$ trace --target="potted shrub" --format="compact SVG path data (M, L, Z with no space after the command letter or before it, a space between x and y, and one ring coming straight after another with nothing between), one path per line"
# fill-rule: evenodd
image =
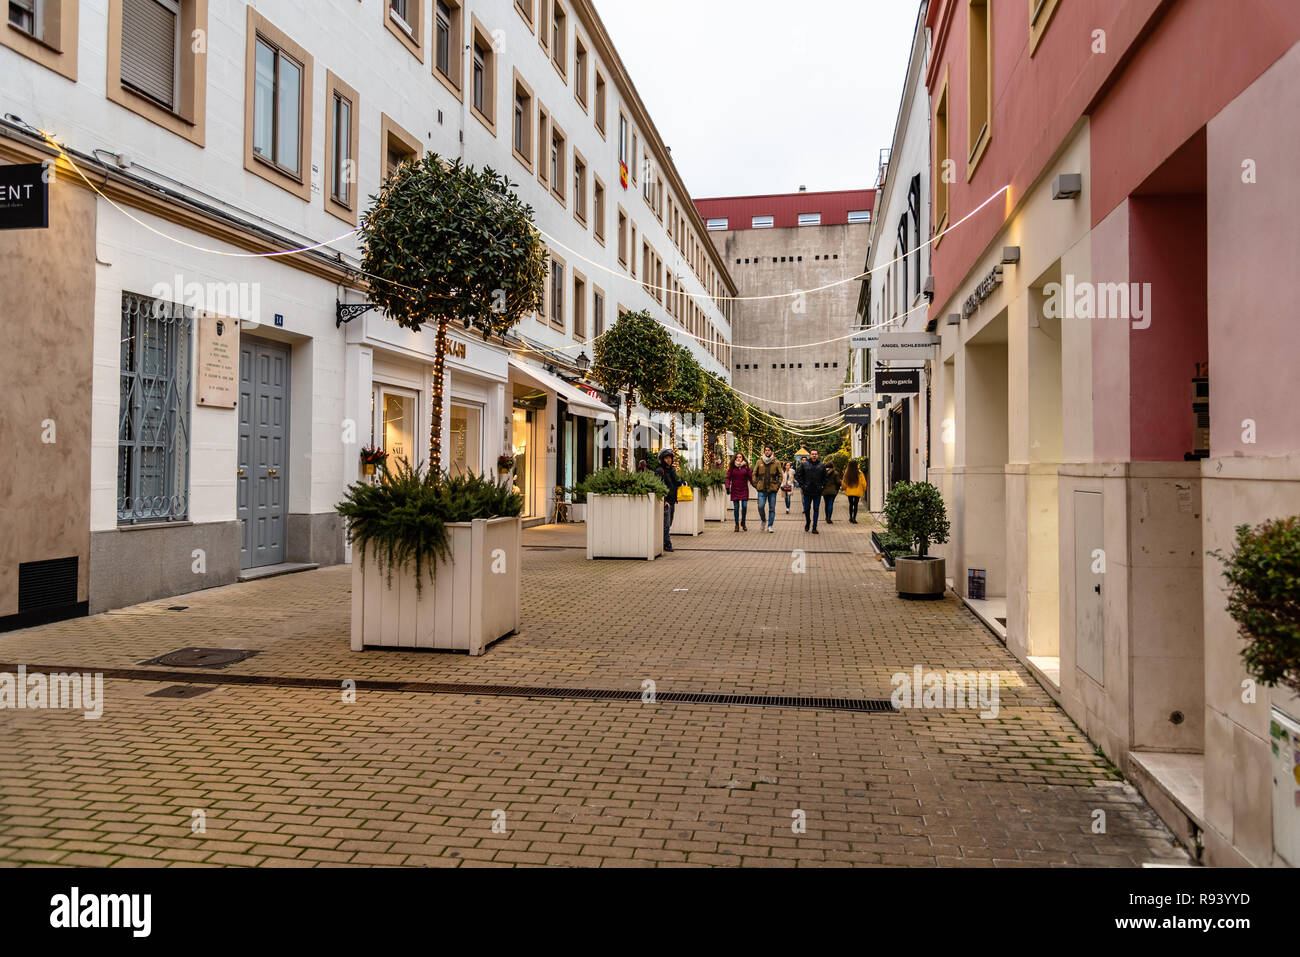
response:
M336 510L346 520L353 549L351 650L361 651L368 646L452 650L480 656L491 643L518 630L520 620L521 513L524 500L507 486L476 476L454 478L411 467L404 459L374 484L353 483Z
M717 468L703 468L690 471L692 488L696 489L696 494L702 498L702 509L704 522L720 522L724 520L727 506L726 496L723 491L725 487L725 470Z
M365 447L360 451L360 458L365 476L373 476L377 469L382 469L387 462L388 454L383 448Z
M609 467L592 474L579 484L586 496L587 558L638 558L652 561L663 552L663 501L667 494L667 488L651 471L631 472L615 467Z
M1243 525L1237 527L1234 552L1228 557L1217 551L1209 553L1225 563L1224 575L1229 585L1227 611L1238 624L1240 635L1247 643L1242 653L1247 673L1268 687L1282 686L1300 695L1300 515L1287 518L1269 521L1254 527Z
M930 483L901 482L893 487L887 495L884 510L888 529L895 540L902 539L911 543L913 554L907 556L893 555L896 577L896 589L899 597L913 599L941 599L946 587L945 559L928 556L929 544L942 544L948 541L950 527L941 493Z
M706 483L708 478L706 471L687 468L678 469L678 474L685 487L690 489L691 501L682 501L679 496L670 533L674 535L698 536L703 533L705 520L705 504L709 496L710 489Z

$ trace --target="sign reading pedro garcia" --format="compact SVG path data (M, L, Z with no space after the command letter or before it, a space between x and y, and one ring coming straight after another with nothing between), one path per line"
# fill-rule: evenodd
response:
M49 191L47 167L43 164L0 165L0 229L22 229L49 228Z

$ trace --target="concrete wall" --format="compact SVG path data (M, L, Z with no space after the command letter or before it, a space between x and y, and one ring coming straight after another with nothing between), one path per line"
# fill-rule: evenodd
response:
M76 556L78 560L77 602L87 601L89 564L91 353L94 286L93 260L96 211L93 195L61 174L50 185L49 229L0 231L0 287L3 291L6 346L0 353L0 379L4 384L0 407L0 445L10 457L0 479L0 621L18 611L20 563Z

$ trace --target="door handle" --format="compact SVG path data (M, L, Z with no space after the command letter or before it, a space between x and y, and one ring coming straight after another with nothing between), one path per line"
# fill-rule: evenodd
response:
M275 476L279 473L277 469L272 468L268 470L268 476Z
M237 471L237 476L241 476L245 475L245 470L242 468L238 468Z
M1098 584L1094 586L1095 592L1095 593L1100 594L1101 594L1101 586L1102 585Z

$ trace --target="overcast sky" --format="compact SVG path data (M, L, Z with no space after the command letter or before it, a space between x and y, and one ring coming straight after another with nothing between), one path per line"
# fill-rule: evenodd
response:
M919 0L698 0L594 0L597 10L693 197L793 192L804 185L811 191L874 187L880 150L891 144Z

